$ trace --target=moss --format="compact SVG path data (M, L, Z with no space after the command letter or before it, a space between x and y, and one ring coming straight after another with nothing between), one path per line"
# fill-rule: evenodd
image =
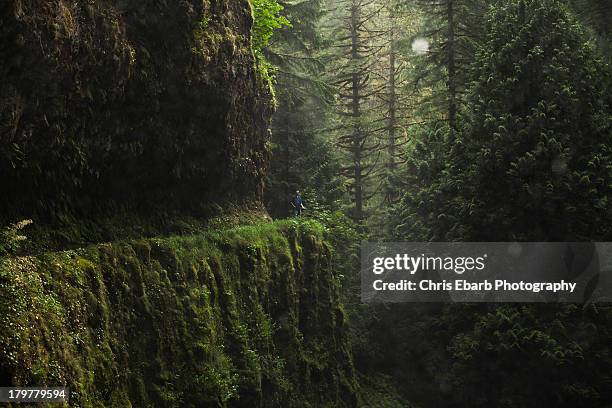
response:
M330 262L330 250L323 237L324 229L317 223L282 222L264 223L192 235L109 243L80 249L34 256L2 259L0 263L0 325L7 330L0 331L0 383L18 385L65 385L71 388L71 402L74 406L265 407L356 406L356 385L336 280Z
M49 0L43 5L33 0L3 2L0 17L0 58L3 62L0 78L0 142L8 148L0 150L0 172L6 179L0 204L0 223L23 217L53 221L66 214L108 216L123 210L147 217L151 212L172 210L193 216L216 204L260 201L269 158L269 122L272 114L270 92L257 77L250 36L253 19L246 1L81 1ZM71 241L76 231L64 227L53 239ZM29 141L33 138L39 141L35 146Z

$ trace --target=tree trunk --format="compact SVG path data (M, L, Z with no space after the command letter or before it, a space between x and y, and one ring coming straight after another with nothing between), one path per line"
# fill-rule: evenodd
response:
M396 154L396 128L397 124L396 111L396 65L395 42L395 29L393 16L391 16L390 40L389 51L389 79L388 86L389 90L388 113L388 152L389 156L388 163L389 179L396 172L396 164L395 160ZM394 190L391 186L392 180L387 180L388 184L386 198L389 203L395 202L395 195Z
M354 187L355 213L355 218L357 222L361 223L364 217L363 211L364 203L363 174L362 176L362 134L359 123L359 119L361 116L360 102L361 97L360 93L361 89L361 74L356 67L352 74L352 86L351 111L354 122L353 127L352 143L353 147ZM359 58L360 40L358 30L360 14L359 6L357 2L353 0L351 8L351 59L356 62Z
M457 103L456 76L455 45L455 29L454 16L455 12L454 7L454 0L447 0L447 13L448 35L448 42L447 47L448 53L447 57L448 83L449 100L448 111L448 118L451 140L453 140L456 129Z

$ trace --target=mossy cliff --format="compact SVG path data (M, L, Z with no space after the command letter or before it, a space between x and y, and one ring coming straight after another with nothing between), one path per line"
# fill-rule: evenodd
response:
M323 229L319 224L288 221L256 225L192 236L102 244L87 248L28 257L6 258L0 261L0 384L67 386L71 389L71 407L351 407L356 405L356 385L350 351L345 331L345 315L338 298L338 281L332 270L330 250L323 237Z
M271 112L271 99L268 84L258 77L251 45L252 12L248 0L100 0L78 1L54 0L5 0L0 3L0 170L3 180L0 204L0 221L39 217L45 220L66 213L114 212L119 207L133 211L180 209L190 214L207 204L258 200L268 161L268 124Z

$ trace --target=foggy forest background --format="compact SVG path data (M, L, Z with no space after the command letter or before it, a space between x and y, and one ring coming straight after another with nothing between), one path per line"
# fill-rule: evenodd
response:
M344 286L350 311L356 365L368 390L363 394L374 406L497 406L501 407L596 406L612 399L610 336L612 311L608 306L552 305L445 305L429 306L401 305L370 307L359 305L356 248L359 240L466 241L604 241L612 238L611 167L610 27L612 4L603 0L519 0L485 1L463 0L410 0L280 1L278 29L258 55L274 81L277 109L272 124L273 157L266 198L267 207L274 217L288 217L293 193L301 189L308 215L346 232L347 238L336 244L355 254L340 264L345 272Z

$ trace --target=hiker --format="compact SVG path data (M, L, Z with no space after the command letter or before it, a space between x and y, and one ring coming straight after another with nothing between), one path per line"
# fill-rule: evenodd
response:
M302 211L306 209L303 204L303 200L300 194L300 193L299 189L296 193L295 197L292 199L291 204L293 208L293 210L294 216L298 216L302 215Z

